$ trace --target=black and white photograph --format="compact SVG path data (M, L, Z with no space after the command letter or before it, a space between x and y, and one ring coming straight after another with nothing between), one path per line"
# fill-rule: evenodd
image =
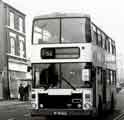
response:
M124 120L124 13L123 15L124 7L124 2L120 0L56 0L0 0L0 120Z

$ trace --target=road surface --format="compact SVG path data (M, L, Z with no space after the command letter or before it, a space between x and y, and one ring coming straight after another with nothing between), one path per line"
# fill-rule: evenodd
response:
M46 120L43 117L39 119L39 118L32 119L30 116L30 114L31 106L29 102L20 103L14 104L15 103L11 104L11 102L9 105L9 102L0 102L0 120ZM98 119L101 120L124 120L124 114L123 116L124 110L124 90L122 90L118 93L117 98L117 105L115 111L112 113L108 113L103 116L100 118ZM94 120L90 118L89 118L85 118L82 120ZM60 120L60 118L57 118L57 120Z

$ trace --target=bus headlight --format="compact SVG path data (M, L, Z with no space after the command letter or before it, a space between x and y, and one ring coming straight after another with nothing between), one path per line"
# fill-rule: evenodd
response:
M88 90L84 90L83 97L83 109L85 110L92 109L92 98L93 98L92 94L92 90L90 89L86 89Z
M77 104L77 107L80 108L83 106L81 104Z
M87 110L91 109L92 107L93 106L89 103L85 103L83 106L84 109Z
M34 108L36 108L36 104L34 103L32 103L32 108L36 109Z
M45 106L42 104L40 104L40 108L43 108Z
M72 107L72 104L67 104L67 107L70 108Z

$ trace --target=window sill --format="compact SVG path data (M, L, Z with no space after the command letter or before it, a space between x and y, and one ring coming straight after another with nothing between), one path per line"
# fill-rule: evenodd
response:
M13 55L9 53L7 53L8 56L13 57L24 60L27 60L27 58L18 56L17 55Z
M13 28L11 28L11 27L6 25L5 27L11 30L24 36L26 36L25 33L23 33L20 31Z

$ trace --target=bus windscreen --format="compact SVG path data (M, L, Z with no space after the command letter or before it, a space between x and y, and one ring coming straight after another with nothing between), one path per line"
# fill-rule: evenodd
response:
M50 64L33 64L33 77L34 75L33 81L35 82L34 84L35 86L33 87L44 87L49 88L47 87L58 88L75 88L86 87L90 87L91 83L91 73L90 68L88 68L86 67L86 63L54 63Z

